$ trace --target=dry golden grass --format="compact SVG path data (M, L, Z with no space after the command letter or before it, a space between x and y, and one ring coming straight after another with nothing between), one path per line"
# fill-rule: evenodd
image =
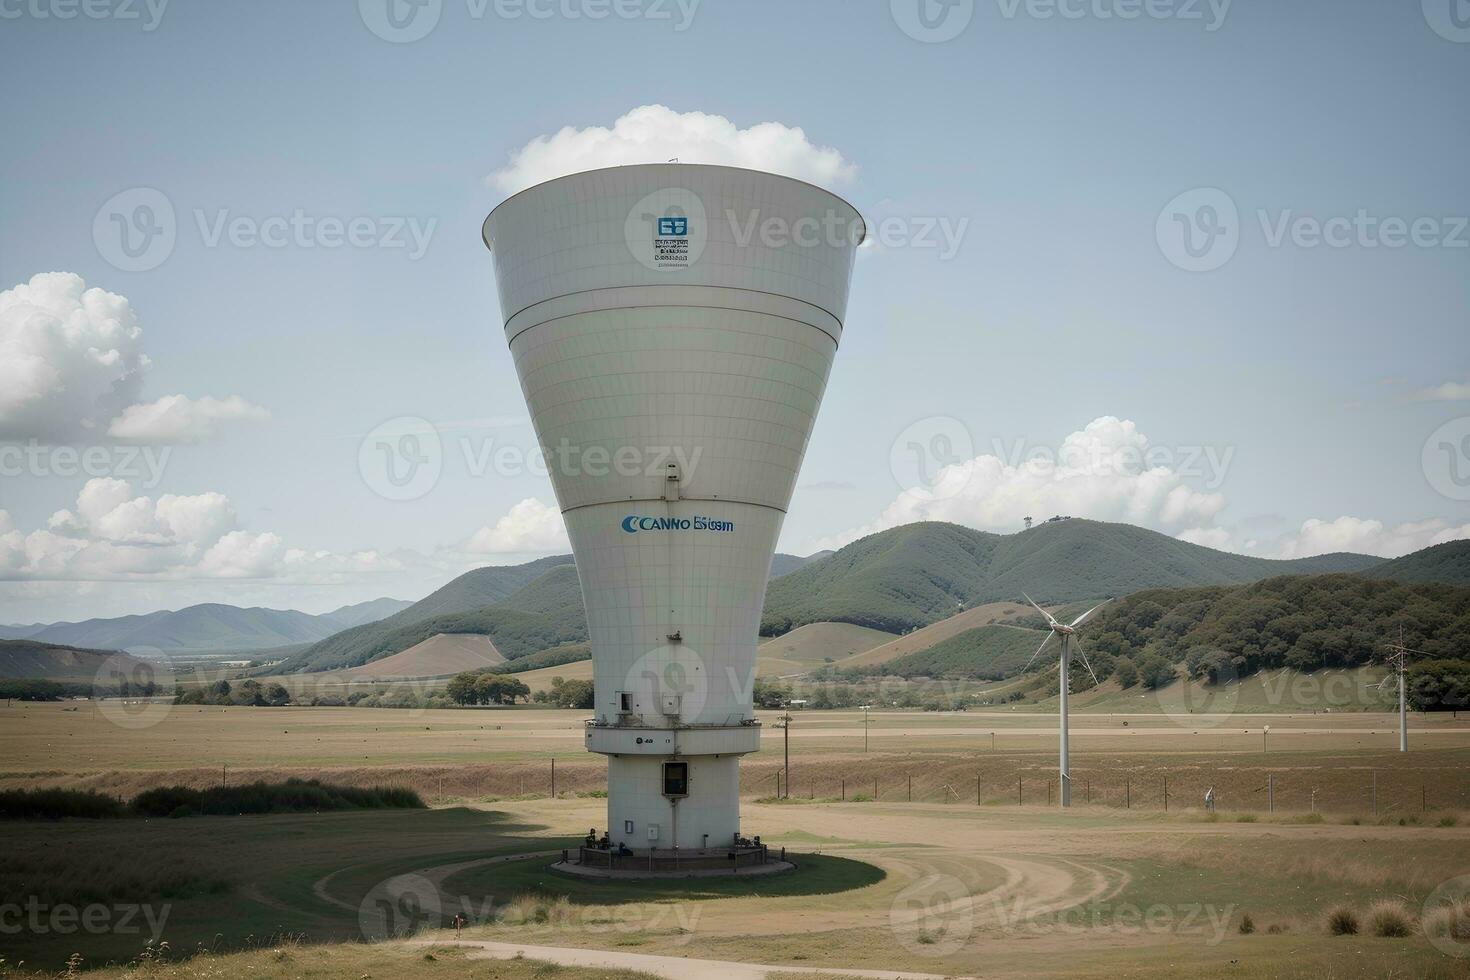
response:
M1387 938L1403 938L1412 934L1415 923L1414 916L1400 899L1383 899L1369 905L1364 917L1368 931L1371 935Z

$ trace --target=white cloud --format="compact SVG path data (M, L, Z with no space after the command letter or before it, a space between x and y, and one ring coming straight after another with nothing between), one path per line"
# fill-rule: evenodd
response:
M1470 400L1470 381L1462 382L1450 381L1439 385L1422 389L1415 394L1421 400L1444 401L1457 401Z
M178 394L163 397L153 402L130 405L110 425L108 434L116 438L137 442L162 443L193 443L203 441L211 435L216 422L238 420L260 420L270 417L268 412L238 396L217 399L207 396L197 399Z
M1330 521L1313 518L1305 521L1297 532L1283 537L1277 544L1277 557L1286 558L1306 557L1335 552L1357 552L1389 558L1401 556L1433 545L1470 538L1470 524L1455 526L1442 518L1404 523L1390 527L1377 520L1343 516Z
M677 157L682 163L729 165L773 172L829 187L852 180L857 168L835 149L812 144L802 129L775 122L759 123L743 130L723 116L697 112L680 113L661 105L645 105L634 109L617 119L610 128L591 126L584 129L565 127L554 134L539 136L512 154L509 163L487 179L507 195L553 178L588 170L613 166L663 162Z
M0 510L0 579L36 581L233 579L246 578L305 583L341 582L353 574L402 570L402 562L370 552L345 555L289 549L275 532L252 532L239 528L235 510L227 496L213 492L190 495L165 494L156 499L138 493L124 480L98 477L85 483L73 508L56 511L44 527L25 533L15 528L10 515Z
M464 551L474 554L530 554L563 551L570 547L562 517L559 511L534 498L526 498L513 506L507 514L499 519L493 527L485 526L476 531L463 546Z
M1157 528L1188 526L1197 530L1209 525L1225 504L1223 495L1188 487L1184 464L1171 466L1175 454L1185 461L1190 455L1155 450L1132 422L1105 415L1067 436L1056 453L1030 453L1027 459L1008 461L987 453L941 468L932 489L907 489L891 502L874 522L816 541L814 549L836 548L871 533L917 521L947 521L986 530L1011 531L1020 528L1026 515L1041 518L1055 514L1131 523Z
M83 278L69 272L35 274L28 282L0 292L0 438L66 439L97 429L136 397L148 361L142 350L142 334L127 298L96 288L87 289Z
M266 418L267 412L237 396L220 399L170 395L150 403L138 403L143 377L149 366L137 317L125 297L94 287L72 272L43 273L0 293L0 439L34 439L57 443L103 436L142 442L198 442L209 435L216 421Z

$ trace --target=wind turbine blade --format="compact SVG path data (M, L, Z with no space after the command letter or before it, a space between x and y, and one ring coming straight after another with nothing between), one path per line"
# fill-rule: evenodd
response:
M1049 630L1042 643L1027 663L1021 672L1023 674L1027 672L1050 640L1054 635Z
M1070 624L1074 628L1079 626L1095 612L1105 604L1107 600L1086 611Z
M1092 668L1083 648L1081 644L1076 637L1073 637L1074 645L1088 671L1091 676L1095 686L1100 686L1100 682Z
M1053 616L1037 604L1030 596L1023 592L1023 597L1051 624L1058 624Z

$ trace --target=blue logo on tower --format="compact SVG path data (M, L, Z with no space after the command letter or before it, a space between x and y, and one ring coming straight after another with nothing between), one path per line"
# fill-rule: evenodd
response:
M620 522L621 531L631 534L642 532L675 531L702 531L722 533L729 533L735 530L735 522L695 515L691 518L663 517L629 515Z
M669 213L656 217L654 224L653 251L653 262L658 269L680 269L688 267L691 259L690 236L690 219L685 215Z

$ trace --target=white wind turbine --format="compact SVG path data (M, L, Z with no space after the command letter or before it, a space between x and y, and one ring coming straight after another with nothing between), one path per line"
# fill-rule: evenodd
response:
M1085 655L1075 632L1104 602L1089 609L1069 624L1062 624L1027 595L1023 594L1027 601L1047 620L1049 632L1022 672L1024 674L1054 636L1060 637L1061 648L1059 660L1059 727L1060 749L1059 761L1060 779L1060 807L1070 807L1071 783L1069 757L1068 706L1070 662L1074 644L1095 684L1099 682Z

